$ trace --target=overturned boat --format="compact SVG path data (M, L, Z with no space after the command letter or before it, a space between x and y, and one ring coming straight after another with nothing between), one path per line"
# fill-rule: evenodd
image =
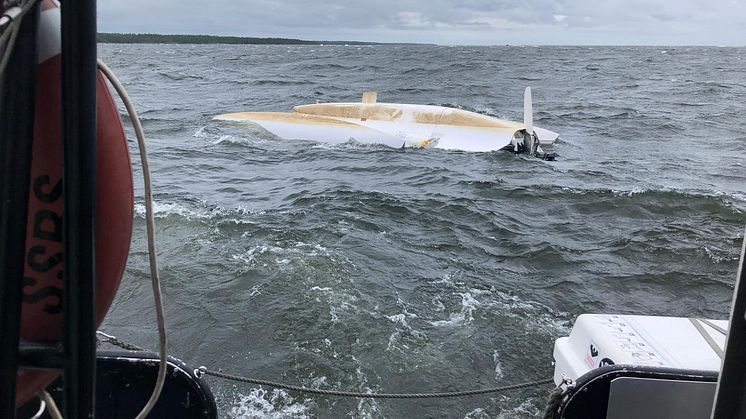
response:
M393 147L434 148L479 152L507 150L517 153L525 153L551 161L555 154L546 152L541 148L555 142L560 134L533 126L531 90L527 86L524 97L524 123L504 120L460 109L442 106L389 103L377 102L377 92L365 92L361 103L323 103L295 106L292 112L246 112L226 114L215 116L215 120L253 123L283 139L311 140L336 144L351 141L367 144L382 144Z

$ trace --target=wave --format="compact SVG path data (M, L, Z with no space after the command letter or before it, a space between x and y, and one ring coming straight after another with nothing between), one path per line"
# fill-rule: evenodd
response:
M675 206L680 209L703 210L708 211L734 221L739 221L743 220L746 207L746 195L738 193L729 193L717 191L691 190L686 190L671 188L649 189L638 187L625 190L609 189L586 189L549 185L535 185L527 188L517 188L513 190L520 195L531 195L535 193L549 193L553 195L572 195L593 197L589 202L597 202L601 204L610 199L619 203L627 202L648 207L658 207Z
M191 79L198 80L205 80L205 77L200 75L183 73L179 72L180 73L176 73L158 72L159 75L172 80L178 81Z
M710 102L687 102L678 101L674 102L671 102L671 105L677 106L688 107L709 107L714 105L714 103Z
M205 221L212 220L236 223L236 224L251 223L249 219L252 216L264 214L264 211L255 211L243 207L231 208L224 208L220 206L209 206L203 203L199 206L188 206L183 203L171 202L153 201L153 210L155 218L162 219L174 218L183 219L189 221ZM143 203L139 202L134 205L136 218L145 219L146 209Z
M327 71L350 70L356 69L356 66L350 66L334 63L330 63L326 64L303 64L302 66L304 71L316 71L320 70Z
M493 190L497 187L503 187L506 182L501 179L497 179L493 180L462 180L457 182L458 185L463 186L473 187L479 189Z
M544 406L538 408L535 400L522 400L519 405L510 409L506 411L501 411L499 415L495 419L508 419L520 417L526 418L529 417L541 417L543 410ZM539 403L543 402L543 400L539 400Z
M349 139L348 141L342 143L334 144L322 142L313 142L313 145L309 148L319 150L346 150L369 151L373 151L378 152L382 151L399 152L399 150L383 144L369 143L362 143L353 139Z
M402 74L405 75L428 75L433 74L436 72L432 69L428 69L419 67L414 67L416 68L409 68L403 71Z
M309 85L313 85L317 83L306 80L298 80L276 79L262 79L260 80L254 80L249 84L256 86L288 86Z
M447 318L429 320L430 325L435 328L448 328L470 326L478 319L483 321L494 316L512 318L511 323L518 322L523 327L539 330L550 335L558 335L568 331L568 313L557 312L536 301L526 300L516 295L490 287L491 288L475 288L463 283L452 283L440 281L433 281L429 284L440 289L441 297L436 297L436 301L448 307L456 308L456 310L442 310ZM495 355L496 373L502 373L500 364ZM444 293L441 288L453 290L449 293Z
M357 313L357 308L358 298L354 295L339 289L334 289L327 287L314 286L309 289L310 295L315 295L316 301L320 303L323 301L329 309L329 320L332 324L336 324L340 323L340 316L351 317L350 313ZM312 252L301 255L300 258L308 258L316 255Z
M276 419L295 418L299 419L312 417L311 410L314 405L313 401L309 399L298 401L283 390L275 389L270 392L261 388L255 388L245 395L239 393L230 410L231 417L238 419Z
M445 47L383 47L358 53L354 48L198 46L103 46L102 50L145 108L146 132L156 131L151 162L158 190L156 209L159 244L177 310L173 310L173 341L197 359L209 342L226 342L210 353L214 362L271 377L287 373L287 380L314 386L378 391L437 390L478 370L482 384L502 377L512 383L527 370L551 376L551 344L566 333L578 312L640 311L652 314L725 316L746 220L746 194L742 193L743 166L736 162L744 150L742 58L744 50L682 49L661 56L659 48L474 48L471 71L460 64L464 57ZM521 121L520 85L527 82L536 90L536 124L563 133L558 162L547 163L503 153L470 154L432 150L405 152L351 142L341 145L276 141L262 131L208 120L234 106L278 110L313 101L358 100L358 91L377 87L383 99L439 104ZM435 406L429 402L335 401L224 384L215 387L221 412L230 417L361 417L432 416L484 418L538 417L541 395L529 392ZM132 252L121 297L107 321L136 335L127 324L141 324L150 299L143 286L148 274L142 200L138 199ZM549 59L533 61L530 72L512 71L536 52ZM154 52L166 48L175 54L165 61ZM676 156L662 156L672 146ZM653 65L637 64L648 56Z
M432 321L431 324L436 327L447 326L462 326L470 324L474 320L473 313L476 308L480 306L480 304L476 298L471 293L478 295L484 291L473 289L461 294L461 308L459 312L451 313L447 320Z
M255 145L257 142L257 140L245 138L246 137L241 137L230 135L222 135L210 143L214 145L226 144L244 146L251 145Z
M440 90L440 88L436 87L429 87L421 86L419 87L402 87L394 89L391 93L392 96L396 96L400 94L413 94L433 92Z

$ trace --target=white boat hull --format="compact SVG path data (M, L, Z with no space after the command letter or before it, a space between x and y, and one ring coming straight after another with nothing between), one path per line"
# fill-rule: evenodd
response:
M307 140L336 144L352 141L367 144L381 144L392 147L436 148L480 152L517 148L518 140L522 143L525 133L524 124L499 119L459 109L438 106L386 103L329 103L296 106L291 113L269 112L247 112L219 115L213 118L217 120L254 123L282 139ZM542 145L552 144L560 134L540 128L534 128L534 133Z
M217 116L213 119L238 122L248 122L259 126L280 138L290 140L305 140L335 144L345 143L352 140L364 144L380 144L400 148L403 144L401 139L378 130L361 125L333 119L294 113L247 112L243 113L228 114Z

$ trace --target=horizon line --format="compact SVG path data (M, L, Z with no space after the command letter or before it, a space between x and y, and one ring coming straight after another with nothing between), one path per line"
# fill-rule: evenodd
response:
M357 40L316 40L282 36L257 36L235 35L190 34L137 33L133 32L98 32L97 35L142 36L185 37L203 37L233 39L281 40L292 41L299 41L308 44L343 44L348 43L362 45L410 45L456 47L499 47L503 46L514 47L667 47L671 48L692 47L737 48L746 48L746 44L739 45L697 44L641 44L587 44L579 43L575 44L543 43L517 44L506 43L480 44L445 44L418 42L379 41ZM97 43L131 43L129 42L113 42L101 41ZM268 45L283 45L279 44L264 43ZM219 41L214 44L221 44Z

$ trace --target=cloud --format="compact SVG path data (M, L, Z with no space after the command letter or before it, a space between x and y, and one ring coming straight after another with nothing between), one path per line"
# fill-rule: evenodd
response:
M418 12L404 11L396 14L397 20L393 26L395 27L408 28L420 28L431 27L432 23L425 18L423 18L422 14Z
M743 44L746 37L746 2L739 0L707 1L703 0L609 0L601 2L593 0L328 0L321 2L302 0L213 0L209 2L190 0L99 0L99 31L169 33L200 33L224 35L297 37L322 40L343 39L365 39L374 41L496 44L511 43L566 44L713 44Z

